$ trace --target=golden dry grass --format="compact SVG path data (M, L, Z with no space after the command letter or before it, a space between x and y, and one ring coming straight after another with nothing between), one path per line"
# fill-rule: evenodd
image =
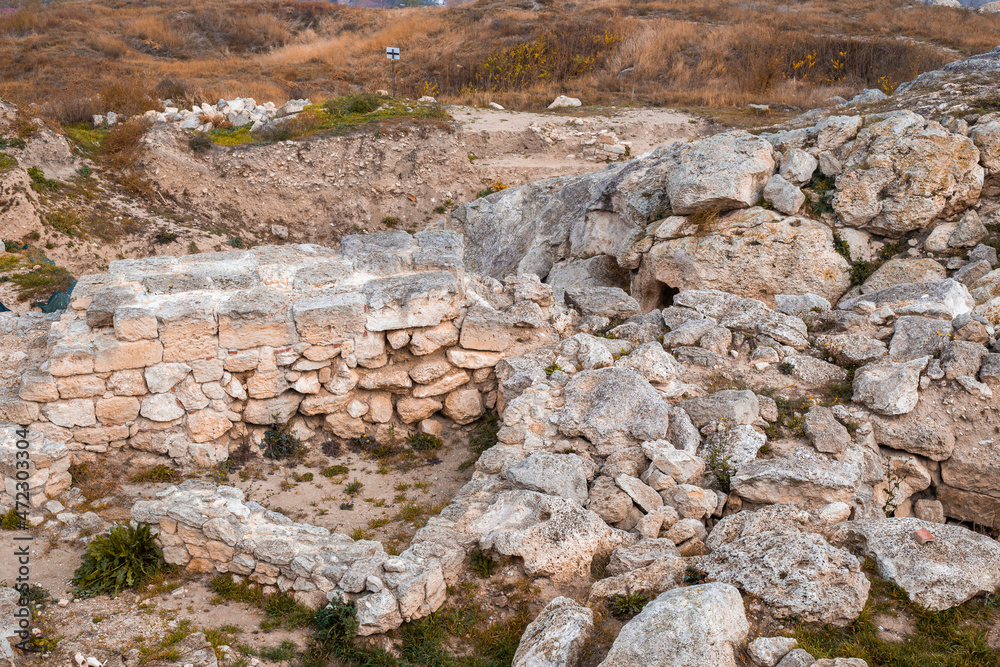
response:
M526 0L484 0L454 7L369 10L307 0L204 0L156 0L139 4L120 0L71 1L29 6L0 20L0 95L16 102L39 102L48 116L65 122L78 121L97 111L139 112L165 97L187 103L243 96L280 103L293 96L318 98L390 87L385 45L403 48L396 89L410 97L429 93L445 101L485 103L492 100L513 108L537 108L562 93L580 96L586 104L625 103L633 96L639 104L732 107L752 102L801 108L822 104L831 94L852 94L865 87L887 88L955 59L988 50L1000 42L1000 16L936 7L910 6L903 0L718 0L709 4L698 0L542 0L539 10Z

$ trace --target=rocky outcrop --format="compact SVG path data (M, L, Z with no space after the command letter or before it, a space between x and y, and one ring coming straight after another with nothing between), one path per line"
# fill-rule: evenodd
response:
M593 611L569 598L559 597L553 599L525 629L512 662L512 667L573 667L579 663L585 645L593 631Z

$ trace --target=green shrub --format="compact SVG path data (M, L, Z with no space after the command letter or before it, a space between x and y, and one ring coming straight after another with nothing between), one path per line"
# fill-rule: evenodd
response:
M300 458L304 453L304 447L301 442L291 431L290 425L276 423L264 433L264 437L260 447L264 456L270 459L277 459Z
M315 627L313 637L320 642L340 646L345 646L350 644L356 636L359 624L357 619L355 603L334 598L329 604L316 612L313 623Z
M793 373L795 369L795 365L792 363L787 361L783 361L778 367L778 369L782 374L789 375Z
M166 231L161 230L156 234L155 238L155 242L158 244L163 245L172 243L176 241L178 237L177 233Z
M113 525L109 534L96 537L90 544L82 565L75 572L72 580L75 587L75 594L80 597L90 597L105 594L115 597L124 589L139 587L159 573L164 564L162 551L155 544L147 524L135 526Z
M241 237L238 236L227 239L227 243L232 247L238 249L242 249L246 248L245 243Z
M395 228L402 221L397 217L391 216L387 216L382 219L382 224L387 227L391 228Z
M724 450L723 445L719 440L715 440L708 453L708 458L706 462L708 471L715 479L723 492L729 493L731 488L731 477L735 470L730 460L728 453Z

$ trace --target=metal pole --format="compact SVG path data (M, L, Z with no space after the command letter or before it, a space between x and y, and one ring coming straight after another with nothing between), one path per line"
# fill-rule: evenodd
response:
M392 61L392 97L395 98L396 94L396 88L395 65L395 58Z

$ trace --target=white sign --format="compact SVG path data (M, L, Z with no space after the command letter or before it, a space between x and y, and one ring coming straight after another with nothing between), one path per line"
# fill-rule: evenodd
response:
M400 49L397 47L386 47L386 53L387 59L394 60L400 60Z

